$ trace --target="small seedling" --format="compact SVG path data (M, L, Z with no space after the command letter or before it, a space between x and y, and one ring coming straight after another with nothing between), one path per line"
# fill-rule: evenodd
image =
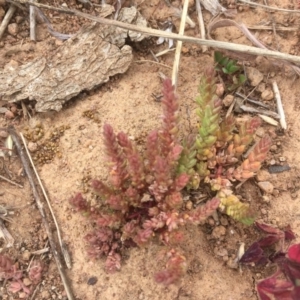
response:
M23 277L23 271L20 270L18 264L13 262L7 255L0 254L0 280L6 280L9 282L8 286L8 290L12 293L24 292L23 298L27 297L31 294L34 287L41 281L42 275L43 267L40 261L33 261L30 268L28 272L28 276L32 283L29 287L25 285L22 279Z
M221 52L215 51L214 54L215 65L215 69L220 75L224 81L226 87L228 91L234 91L240 86L244 84L246 80L246 76L245 75L241 73L241 67L237 65L237 61L230 59L222 54Z

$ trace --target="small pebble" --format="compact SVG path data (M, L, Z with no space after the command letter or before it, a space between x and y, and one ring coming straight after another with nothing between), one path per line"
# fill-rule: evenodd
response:
M257 173L256 177L257 181L261 182L262 181L268 181L270 178L271 177L269 172L265 170L259 170Z
M229 94L228 95L227 94L223 100L223 104L225 107L229 107L232 103L234 99L234 96Z
M29 261L31 256L31 253L27 250L25 250L22 254L22 259L25 261Z
M262 82L257 86L257 89L256 90L261 93L265 91L266 87L265 88L265 84L266 83Z
M93 276L94 277L90 277L87 282L88 285L95 285L96 284L98 280L97 277Z
M267 214L267 210L263 208L262 207L261 212L264 216L265 215Z
M4 131L0 131L0 138L6 138L8 136L8 132Z
M275 152L276 152L278 148L277 145L273 145L270 147L270 151Z
M279 157L279 161L281 162L285 162L286 160L286 158L284 157Z
M273 192L274 188L274 187L270 182L266 181L260 181L262 182L258 182L258 185L262 191L268 194L271 194Z
M29 142L27 146L30 152L36 152L38 148L38 147L37 143L31 142Z
M278 189L274 189L272 193L273 196L278 197L280 193Z
M5 113L5 117L8 119L12 119L16 116L13 114L14 113L9 110L8 109Z
M211 226L214 226L215 224L215 223L214 219L210 217L207 222L209 222L207 223Z
M216 248L215 247L214 252L215 254L222 257L224 256L228 256L228 253L227 249L223 248L220 249Z
M16 23L12 23L8 25L7 30L10 35L15 36L18 34L19 30L18 24Z
M265 131L264 128L260 127L256 130L256 135L259 137L263 137L265 135Z
M227 266L232 269L238 269L238 263L235 259L231 258L229 258L227 262Z
M192 201L188 200L190 201L187 201L186 205L186 209L191 210L193 208L193 204Z
M267 89L263 91L261 95L261 98L266 101L269 101L273 99L274 98L274 94L272 90L268 89Z
M222 216L220 219L220 221L221 225L226 226L228 225L228 219L226 217Z
M26 286L30 286L32 283L30 279L26 277L23 279L24 286L25 285Z
M270 202L270 198L268 196L264 195L263 197L262 195L262 199L265 203L269 203Z
M220 83L219 82L216 86L216 94L218 97L222 97L224 93L224 84ZM223 102L224 104L224 99Z
M43 299L50 299L50 294L48 290L43 290L41 293L42 300Z
M220 225L220 226L215 227L212 232L212 237L216 239L220 239L222 237L226 234L226 228L224 226Z
M19 24L24 20L24 17L20 16L16 16L16 23Z
M245 67L246 71L247 77L250 82L251 86L255 87L256 86L263 80L263 75L258 69L251 67Z

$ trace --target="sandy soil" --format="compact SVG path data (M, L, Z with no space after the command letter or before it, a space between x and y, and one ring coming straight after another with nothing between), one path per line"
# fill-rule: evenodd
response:
M0 128L13 123L19 131L32 130L37 122L42 124L45 134L39 142L46 140L60 126L69 127L63 133L56 145L60 152L47 164L38 164L39 174L46 188L65 241L71 254L73 266L67 273L77 300L110 299L139 299L143 300L174 299L233 300L256 299L255 282L271 272L273 267L260 269L243 266L242 270L229 268L228 262L234 258L241 242L248 246L259 236L255 228L242 225L219 213L220 225L211 219L203 226L186 228L188 238L183 247L188 261L188 273L179 283L166 288L156 284L152 276L160 268L156 255L161 247L155 243L145 249L132 248L124 254L124 262L120 272L109 276L104 272L103 261L92 262L87 258L83 237L91 228L85 218L73 212L67 200L78 191L89 191L87 181L91 178L106 178L106 171L102 138L102 126L106 123L112 124L116 131L122 130L132 137L142 147L148 132L160 123L161 105L151 94L160 95L161 89L160 71L169 77L172 71L164 66L149 62L133 63L128 71L111 79L108 83L90 92L84 92L66 104L62 111L35 114L30 122L23 119L19 105L20 114L12 120L5 118L4 114L0 114ZM258 59L243 63L256 68L263 73L266 88L270 87L273 80L277 81L281 93L289 129L285 132L264 123L262 130L271 134L273 146L266 161L265 168L273 162L289 164L292 170L278 174L271 174L268 179L274 186L273 193L264 198L254 179L244 185L241 193L256 209L259 220L282 227L290 224L294 232L299 235L300 215L299 175L300 121L298 117L300 108L300 79L288 74L283 70ZM12 180L25 186L21 189L3 181L0 182L0 205L16 207L12 223L5 223L16 242L12 248L6 249L4 241L0 240L1 251L9 255L25 269L29 262L28 252L44 248L47 244L47 238L27 178L22 176L22 166L15 152L12 157L4 159L5 168L0 171L3 176L10 175ZM197 86L205 68L213 63L213 50L202 53L201 46L184 45L180 66L178 90L183 133L189 131L189 123L197 123L193 117L195 108L194 100L197 93ZM14 36L6 33L0 42L0 66L3 67L12 60L22 64L35 58L50 54L62 44L50 36L43 24L38 24L38 42L32 43L29 39L27 15L19 9L11 22L15 23L18 16L23 17L18 34ZM299 20L294 14L272 13L263 10L237 6L238 12L234 20L243 22L247 25L256 25L262 22L284 26L300 26ZM45 268L42 281L34 299L67 299L51 253L46 253L43 257ZM272 30L256 30L255 35L269 46L284 52L300 55L299 32L277 31L276 36ZM141 13L153 24L166 19L167 8L164 0L143 1L139 8ZM68 33L76 32L87 21L60 14L46 12L57 31ZM156 38L134 47L134 60L153 60L150 49L155 53L167 46L155 46ZM251 45L237 29L229 27L217 30L214 34L215 39ZM269 5L295 9L298 1L275 1L268 1ZM172 52L160 58L160 62L171 68L174 57ZM5 287L0 285L0 299L18 299L17 295L9 295ZM225 235L215 238L210 235L217 225L225 228ZM94 10L90 7L83 8L79 1L69 1L67 5L89 12ZM198 29L187 29L186 34L199 37ZM21 45L32 45L34 51L23 51ZM88 285L88 279L95 276L98 280L94 285ZM192 19L197 20L194 5L189 13ZM205 12L205 24L212 18L209 12ZM226 257L219 255L225 248L228 253ZM256 91L252 96L259 99L261 94ZM232 1L221 1L227 8ZM276 107L273 99L267 102L272 107ZM94 119L87 117L87 112L93 112ZM180 21L173 19L177 27ZM63 1L55 1L56 6ZM246 92L252 90L246 86Z

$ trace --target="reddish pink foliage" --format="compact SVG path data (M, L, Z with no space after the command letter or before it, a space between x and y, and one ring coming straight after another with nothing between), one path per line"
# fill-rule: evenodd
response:
M18 270L17 266L15 263L14 265L12 261L8 256L1 254L0 255L0 279L20 279L22 276L22 272Z
M69 200L70 204L74 206L77 211L81 212L85 212L89 211L90 207L89 203L83 198L81 193L77 193L74 197Z
M116 272L116 271L121 269L121 257L118 253L114 253L114 252L108 255L105 263L105 267L107 272L112 273Z
M156 282L161 283L165 285L169 285L179 280L185 272L187 266L185 257L181 255L175 251L171 251L167 254L171 256L170 257L167 262L166 269L155 274L155 278Z
M128 137L125 133L121 132L116 135L110 125L104 125L104 141L109 162L111 184L108 185L98 180L93 180L91 184L100 201L100 205L90 206L89 202L84 199L81 194L77 194L70 202L79 211L89 212L87 215L96 229L85 237L88 247L88 253L91 258L107 257L105 267L108 272L113 272L121 268L121 254L122 248L135 245L144 246L155 236L165 245L177 244L183 240L183 234L179 231L179 227L189 222L197 224L209 216L219 205L219 199L213 199L203 206L188 212L181 212L183 201L181 191L189 183L189 176L178 169L183 150L188 151L179 144L178 135L178 103L170 80L166 80L164 84L162 105L163 109L163 123L160 129L152 131L148 136L146 144L146 151L140 155L137 147ZM158 281L167 284L175 281L184 274L186 267L185 258L174 251L170 252L166 270L158 273L156 277ZM190 146L194 143L194 139L189 139Z
M32 264L28 273L30 279L34 284L38 284L41 280L42 276L43 266L41 262L37 260L34 260L32 263Z

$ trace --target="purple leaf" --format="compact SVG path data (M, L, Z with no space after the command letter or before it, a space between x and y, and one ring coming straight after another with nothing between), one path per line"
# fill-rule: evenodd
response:
M269 235L263 238L258 241L259 246L263 248L266 247L268 247L274 244L280 240L281 240L281 237L278 235Z
M241 258L240 261L242 263L255 263L259 261L263 258L263 251L260 246L258 242L255 242L249 247Z
M255 222L256 226L261 230L266 233L272 234L275 235L282 235L283 232L280 230L269 225L262 223Z
M289 241L295 239L296 237L292 230L291 229L290 225L289 225L285 228L284 232L285 238L285 240Z

